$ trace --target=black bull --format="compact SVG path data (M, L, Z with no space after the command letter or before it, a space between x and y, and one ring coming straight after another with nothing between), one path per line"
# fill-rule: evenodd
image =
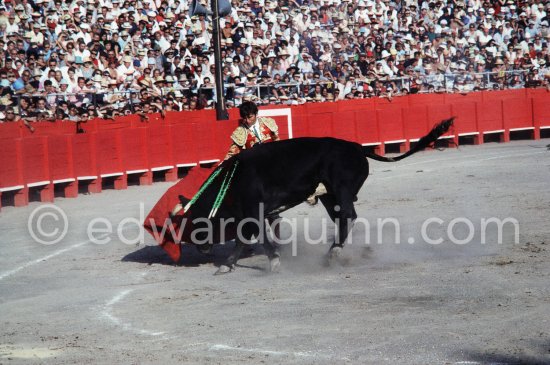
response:
M183 237L190 237L189 241L196 244L199 249L205 251L213 244L237 238L235 248L217 273L223 273L231 271L238 259L245 244L254 237L260 237L264 217L269 219L278 213L302 203L314 193L319 183L323 183L328 193L319 197L330 217L337 225L337 234L329 252L329 257L338 256L357 216L354 206L359 191L370 173L367 157L386 162L395 162L407 157L427 147L448 131L453 122L453 118L440 122L409 151L395 158L388 158L372 153L364 152L359 144L333 138L298 138L259 145L250 150L246 150L226 161L217 169L221 171L201 193L181 218L185 226ZM263 235L261 241L270 260L272 270L279 266L279 256L276 244ZM219 209L215 210L214 206L217 199L222 201ZM220 195L224 185L227 187L225 196Z

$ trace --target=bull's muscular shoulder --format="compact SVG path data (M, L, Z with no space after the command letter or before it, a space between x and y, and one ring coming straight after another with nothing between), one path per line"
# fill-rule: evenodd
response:
M266 117L262 117L261 120L264 125L272 132L276 134L278 133L278 126L273 118Z
M231 138L234 142L236 144L241 147L245 145L247 138L248 134L248 130L244 127L242 126L238 126L234 131L231 136Z

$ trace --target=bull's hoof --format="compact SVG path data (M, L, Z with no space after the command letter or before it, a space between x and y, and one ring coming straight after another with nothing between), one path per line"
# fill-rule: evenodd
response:
M270 260L270 272L274 273L279 272L280 266L280 258L277 256L271 259Z
M346 266L350 264L350 259L343 256L343 248L338 246L331 248L331 249L327 255L326 260L326 266L331 266L335 264L338 264L342 266Z
M221 265L215 273L214 275L220 275L228 273L232 271L233 269L234 268L229 266L223 265Z
M342 247L337 246L332 248L331 249L329 252L329 258L332 259L337 259L341 257L342 255L342 251L343 251Z

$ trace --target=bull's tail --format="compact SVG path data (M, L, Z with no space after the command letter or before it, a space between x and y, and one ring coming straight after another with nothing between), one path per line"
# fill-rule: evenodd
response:
M371 152L366 152L365 157L384 162L395 162L403 159L415 153L424 149L437 140L441 136L447 132L452 125L454 120L454 116L452 118L444 120L436 125L429 133L420 139L414 148L403 154L396 157L390 158L385 157Z

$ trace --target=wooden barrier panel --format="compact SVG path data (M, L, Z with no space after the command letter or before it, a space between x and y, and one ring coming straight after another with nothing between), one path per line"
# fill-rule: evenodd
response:
M96 134L96 142L97 164L100 175L115 174L121 174L125 170L122 166L121 154L120 131L101 131Z
M72 135L68 135L52 135L47 138L49 155L49 166L50 176L53 184L61 185L65 197L76 197L78 194L78 184L75 177L73 169L73 156Z
M482 142L477 124L477 103L465 101L462 101L451 104L451 114L456 117L455 119L453 128L458 137L469 136L473 139L474 144L478 144Z
M73 170L76 178L84 181L86 177L92 178L96 178L99 174L97 163L96 140L96 133L88 133L84 134L77 134L72 137L73 163Z
M339 107L338 103L307 103L303 105L305 107L305 111L308 115L312 115L318 113L334 113L338 112Z
M533 120L532 105L531 100L524 98L514 98L512 99L508 99L503 102L503 124L505 129L511 130L534 129Z
M88 192L94 193L98 193L102 191L102 180L99 174L97 159L96 139L97 135L96 133L87 133L74 135L72 139L73 161L73 171L78 184L85 184Z
M547 98L550 96L548 91L544 88L527 88L529 89L524 89L526 98Z
M427 107L428 113L427 123L430 130L436 125L443 120L448 119L452 116L451 106L447 104L442 104L438 105L431 105ZM455 133L454 129L452 128L440 138L444 139L446 138L453 141L455 145L458 145L458 137Z
M291 106L292 118L292 129L293 127L292 133L293 137L302 137L310 135L309 128L308 119L307 115L303 106Z
M131 128L121 134L121 158L123 166L127 175L133 175L138 176L140 185L148 185L152 183L152 172L150 171L149 156L147 145L147 134L148 128L144 127L137 127Z
M127 130L133 127L133 122L136 116L122 116L124 117L119 117L115 120L109 120L95 119L90 122L93 122L94 130L96 132L110 131L117 130Z
M333 123L332 132L331 136L342 139L356 142L360 142L358 138L357 139L356 112L352 111L337 111L333 116Z
M101 130L96 133L96 144L97 164L99 172L99 176L102 180L110 178L114 179L114 185L115 189L127 189L127 175L126 170L123 165L122 156L121 136L126 132L122 129L114 129L112 130Z
M50 182L49 161L48 138L43 136L44 137L35 137L22 139L22 157L24 176L24 180L26 184L32 184L42 182Z
M53 184L51 178L49 166L49 159L48 138L44 136L40 137L22 138L22 162L24 181L27 187L39 190L40 201L47 202L52 202L54 198Z
M17 138L15 139L3 139L0 143L0 156L3 156L0 160L0 197L4 194L14 194L14 206L23 206L28 204L28 193L23 176L22 153L21 138Z
M5 140L11 140L15 139L22 138L22 131L25 127L22 122L15 122L9 123L0 123L0 142L3 142Z
M106 122L98 118L94 119L88 120L88 121L84 123L80 123L80 128L82 129L83 133L93 133L97 132L97 128L98 123L102 122ZM75 127L75 134L76 132L76 125Z
M66 135L54 136L47 137L49 156L49 167L51 179L54 180L74 179L73 164L73 157L72 144L71 142L72 136Z
M540 139L540 131L544 129L550 129L550 104L548 94L546 94L545 97L536 97L531 99L532 103L533 123L534 127L534 139Z
M341 112L346 111L369 110L374 110L376 105L375 99L371 98L365 99L344 100L336 102L338 106L338 111ZM328 103L323 103L326 104Z
M409 96L404 96L406 97L395 97L390 100L390 99L382 97L378 98L374 98L372 99L374 102L374 106L376 110L383 110L387 108L394 108L398 107L401 108L405 108L409 107L409 100L410 100Z
M227 140L219 141L218 134L214 131L218 124L213 116L209 119L203 118L198 126L198 133L195 134L194 146L198 152L199 163L212 163L217 162L221 159L219 150L220 142L227 146Z
M378 126L377 113L375 110L367 110L363 111L359 111L355 112L356 128L357 138L357 142L364 145L369 145L380 146L382 141L380 135Z
M175 126L166 125L162 119L151 123L147 129L147 142L148 160L151 171L163 174L166 181L173 181L177 180L178 165L175 163L174 148L172 143L178 143L178 139L169 138Z
M399 107L388 107L377 111L377 118L380 137L381 142L390 143L402 143L406 141L403 125L402 109Z
M223 160L227 154L229 148L232 143L230 136L239 124L239 120L228 120L224 121L219 121L213 122L216 124L215 133L214 137L217 142L214 152L218 159ZM286 117L284 124L279 120L279 127L283 127L286 123ZM278 117L274 119L280 119Z
M428 131L428 111L426 105L416 105L408 108L404 108L402 112L404 128L405 138L411 141L415 141L426 134Z
M504 132L502 109L502 102L481 102L477 106L478 131L481 133L500 133Z
M199 125L193 121L189 121L185 124L172 125L168 136L172 150L173 162L177 167L191 167L197 165L199 160L199 151L196 149L195 144L196 136L194 135L198 133Z
M21 147L21 139L5 139L0 144L0 156L3 156L0 160L0 188L5 188L25 185L24 184L21 161L22 154Z
M445 104L449 104L454 105L452 104L473 103L479 103L483 102L483 94L480 92L474 92L470 93L464 94L459 93L449 94L445 94Z
M550 96L544 97L546 98L539 97L532 99L533 121L540 127L550 127Z
M315 137L320 137L331 136L333 132L333 113L331 111L326 113L316 113L308 114L308 122L309 126L310 136ZM341 122L338 120L334 122L334 123L339 125Z
M143 128L130 128L121 134L121 159L123 163L123 166L126 171L131 171L148 170L150 166L149 161L149 155L146 141L148 128L141 127Z
M483 102L498 102L503 100L521 98L525 98L526 94L525 89L511 89L509 90L487 91L482 91L483 98Z
M428 106L440 104L445 104L446 100L446 94L440 93L442 94L412 94L408 96L410 106Z
M427 118L428 128L430 129L438 123L442 121L451 117L452 113L451 106L449 105L442 104L438 105L431 105L427 107Z
M171 143L171 139L169 138L171 131L171 127L161 122L155 121L156 122L151 122L146 130L146 141L148 161L149 167L152 169L158 169L166 167L174 168Z

